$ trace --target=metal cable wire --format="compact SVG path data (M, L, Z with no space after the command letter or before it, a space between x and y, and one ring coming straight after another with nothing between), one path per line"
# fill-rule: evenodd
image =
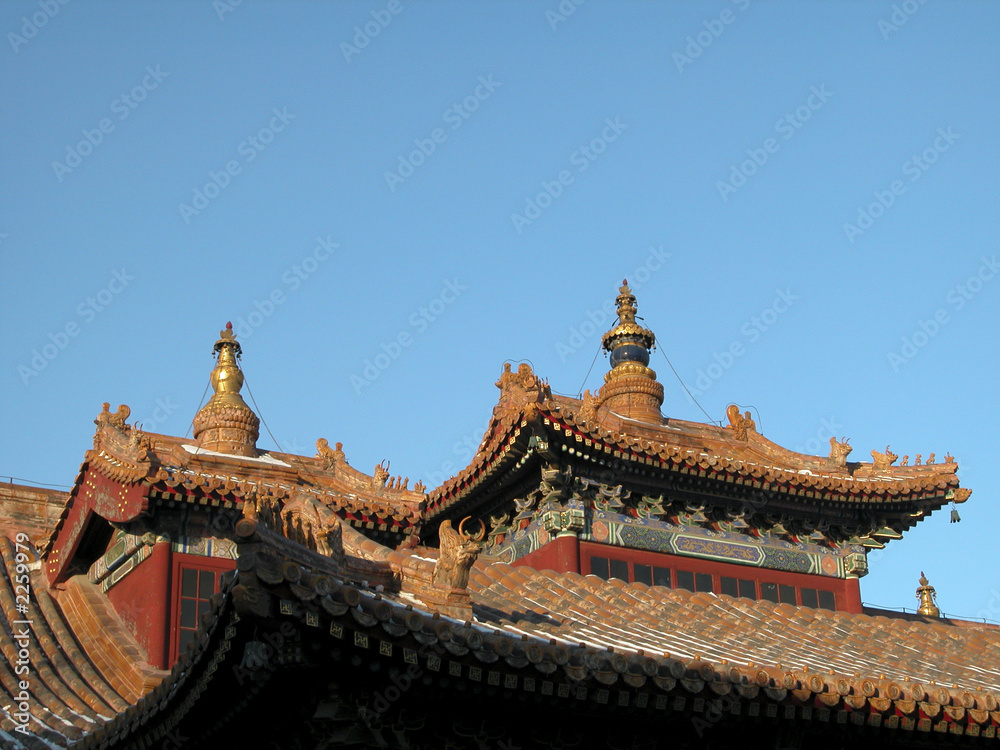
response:
M693 395L681 378L665 353L661 347L659 350L673 373L684 390L687 394L703 413L711 424L715 424L721 426L721 420L713 420L706 410L702 406Z
M71 489L73 485L68 485L38 482L34 480L6 475L2 475L9 479L11 484L15 481L25 482L35 486L46 487L64 488Z
M268 434L271 438L279 452L285 452L281 447L279 443L270 430L268 425L262 414L260 409L255 400L245 372L244 373L244 383L246 386L252 402L257 413Z
M205 396L209 387L211 383L211 379L209 378L206 383L206 385L200 400L198 406L186 432L184 436L186 440L191 432L192 432L194 419L196 418L197 414L201 409L204 403Z

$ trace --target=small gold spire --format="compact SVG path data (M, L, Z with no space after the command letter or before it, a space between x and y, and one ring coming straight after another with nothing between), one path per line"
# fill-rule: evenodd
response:
M628 285L627 278L619 289L619 294L616 299L619 324L614 328L605 333L602 338L602 347L611 354L617 347L627 344L635 344L643 346L647 351L655 347L655 336L653 332L636 323L636 298Z
M245 379L238 363L243 351L233 331L231 321L227 323L213 349L217 361L210 377L214 392L206 405L199 411L194 420L194 436L202 448L224 453L246 456L256 456L256 441L259 435L259 419L239 394Z
M226 328L220 331L220 338L214 345L213 352L217 357L216 365L211 374L211 381L214 391L211 401L237 406L248 407L239 393L243 385L244 377L238 363L242 353L241 345L235 340L236 336L232 329L232 322L227 322Z
M940 611L936 604L936 592L933 586L931 586L923 571L921 571L921 576L919 580L920 585L916 591L916 596L920 603L917 612L919 614L931 617L940 617Z
M660 410L663 399L663 387L656 379L656 372L648 367L650 350L655 349L655 336L652 331L636 322L636 298L625 279L616 298L619 323L602 336L602 346L609 354L612 367L605 375L605 383L595 398L589 400L587 409L595 413L606 405L611 410L626 417L652 423L659 423L663 420Z

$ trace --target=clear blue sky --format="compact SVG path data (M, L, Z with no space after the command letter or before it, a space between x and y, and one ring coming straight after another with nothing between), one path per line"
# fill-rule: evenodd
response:
M829 435L850 436L858 461L889 444L898 455L956 455L963 484L975 490L957 525L942 510L876 557L861 589L867 603L912 607L920 569L927 571L945 612L1000 620L998 429L998 237L1000 4L988 2L562 2L141 2L36 1L0 4L0 239L2 336L0 474L70 485L90 441L101 402L126 403L150 431L184 435L202 397L219 328L232 319L243 343L245 372L262 415L283 449L312 455L317 436L343 442L350 463L366 471L385 458L395 472L434 485L469 462L496 401L495 381L505 360L528 359L558 393L597 389L608 363L602 356L586 376L609 320L602 310L624 276L636 281L640 315L713 420L732 402L757 409L759 430L781 445L826 455ZM656 352L667 416L705 421Z

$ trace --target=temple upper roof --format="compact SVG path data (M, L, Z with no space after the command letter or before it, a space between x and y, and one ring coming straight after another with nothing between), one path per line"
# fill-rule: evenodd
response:
M923 465L897 464L898 456L889 449L871 451L871 462L847 460L853 449L846 438L830 440L830 453L824 457L790 451L760 434L750 414L731 404L726 411L727 426L662 417L663 388L647 364L656 336L636 321L636 301L626 280L618 292L618 322L602 337L602 346L610 355L611 366L597 395L585 390L582 399L557 395L524 363L514 373L507 363L497 383L501 395L478 452L468 466L429 494L426 516L429 523L470 514L481 517L497 509L496 480L505 476L505 487L515 486L531 465L558 463L573 464L577 473L612 485L622 484L653 495L687 496L721 504L751 497L759 520L779 527L778 516L793 516L811 525L837 524L836 538L879 547L948 502L963 503L972 491L959 487L956 462L949 454L938 464L933 453Z
M355 526L395 544L417 533L426 497L421 482L410 488L408 478L391 476L385 463L375 466L370 476L350 466L340 442L332 449L325 438L318 438L316 456L307 457L256 448L258 418L239 395L244 378L238 364L240 348L229 325L214 346L217 363L212 373L213 396L194 418L194 439L145 432L137 425L127 423L132 410L123 404L113 413L106 402L97 418L93 449L87 451L69 496L55 511L45 537L38 540L41 553L48 555L47 572L54 577L65 571L81 530L65 528L65 522L77 505L84 503L110 522L123 523L149 515L157 505L241 509L248 497L266 497L281 501L308 495Z
M757 432L753 419L731 406L727 412L729 423L726 427L671 418L656 426L609 410L597 411L591 401L554 394L524 363L516 376L506 370L498 383L502 393L479 451L470 465L429 494L428 512L430 516L461 500L498 470L498 464L526 456L528 439L533 433L554 437L562 444L556 450L571 460L603 466L613 460L635 468L631 480L654 487L671 473L714 478L747 487L774 491L802 501L891 504L909 503L932 497L963 502L971 491L959 491L956 462L949 454L942 463L896 465L897 456L889 452L872 451L872 462L848 462L852 446L832 438L830 456L816 456L789 451Z

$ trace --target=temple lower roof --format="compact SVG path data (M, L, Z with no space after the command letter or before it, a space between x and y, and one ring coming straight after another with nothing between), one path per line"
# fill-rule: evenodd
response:
M289 622L327 649L355 648L372 659L412 658L421 670L447 675L451 683L498 684L508 691L540 691L578 704L581 697L615 696L616 703L649 712L727 697L738 713L804 721L850 722L893 729L994 736L1000 723L1000 628L958 621L883 613L850 614L598 579L592 576L517 568L485 558L474 563L469 580L470 615L453 618L406 589L407 572L436 565L437 550L393 551L345 527L340 562L259 528L246 530L236 579L203 622L203 635L192 643L167 678L125 712L81 740L79 747L124 746L144 735L157 738L194 708L183 696L211 691L213 679L224 683L246 666L248 643L257 639L255 622ZM225 722L224 714L213 714L213 721Z

